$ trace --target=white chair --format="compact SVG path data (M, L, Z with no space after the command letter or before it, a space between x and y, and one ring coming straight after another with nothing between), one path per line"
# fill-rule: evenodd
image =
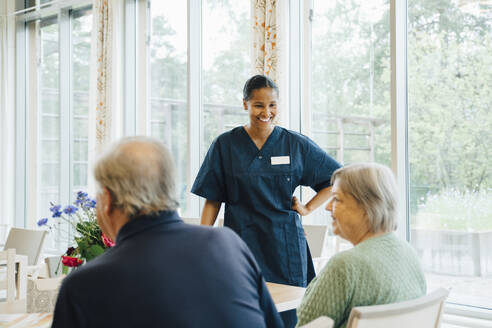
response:
M316 273L322 268L325 263L330 258L323 256L324 245L327 232L327 225L308 225L304 224L303 227L306 234L306 238L309 246L315 269Z
M2 273L6 280L0 280L0 290L6 290L5 299L0 299L0 313L24 313L26 310L26 292L27 274L26 270L27 262L27 257L22 255L17 255L15 249L9 249L4 251L0 251L0 262L4 267L4 273Z
M53 278L58 277L62 275L63 264L62 263L62 256L49 256L44 259L46 266L46 277L49 278Z
M16 254L26 255L28 258L28 265L33 266L37 265L39 261L47 231L41 230L34 230L18 228L11 228L8 235L7 240L5 244L4 249L8 249L12 248L16 249Z
M3 249L15 249L17 254L23 255L27 256L28 261L28 265L27 269L28 275L35 277L37 276L40 269L40 264L39 262L43 247L45 238L48 232L43 230L34 230L18 228L11 228L8 235L7 240Z
M419 328L439 328L442 315L444 303L449 293L448 289L440 288L431 293L417 299L396 303L370 306L354 307L351 311L348 321L347 328L376 328L387 327L410 328L418 327Z
M332 319L328 317L324 316L321 316L305 325L304 325L299 328L332 328L334 323Z

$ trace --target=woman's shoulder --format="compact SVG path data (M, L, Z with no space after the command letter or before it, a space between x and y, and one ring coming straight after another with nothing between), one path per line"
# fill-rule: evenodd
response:
M214 141L217 142L227 142L231 140L232 138L236 137L241 134L243 129L244 129L243 126L239 126L224 132L219 135Z
M291 130L278 126L275 128L280 130L279 131L284 137L288 138L291 142L296 143L302 146L309 146L316 145L312 139L311 139L307 136L301 133Z
M358 262L357 257L358 257L356 253L352 248L348 250L342 251L333 255L327 263L326 267L331 269L332 271L345 272L345 273L351 269L352 266Z
M373 245L365 245L369 247L360 247L361 245L356 246L351 248L347 250L342 251L332 256L328 264L332 265L335 268L342 268L345 270L350 270L350 268L358 267L362 265L367 262L371 262L372 253L377 255L380 244L378 241L374 241Z
M210 146L210 149L217 150L229 144L243 132L240 130L244 128L241 125L230 130L223 132L215 138L212 142Z
M360 251L366 252L367 251L378 251L381 249L390 249L394 250L403 249L410 249L411 247L407 241L400 238L393 232L389 232L382 235L368 239L355 247L354 248Z

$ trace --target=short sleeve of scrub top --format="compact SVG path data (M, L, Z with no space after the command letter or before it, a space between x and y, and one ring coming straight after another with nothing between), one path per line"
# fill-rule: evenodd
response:
M217 137L212 143L203 162L192 188L192 192L197 195L209 200L223 202L228 202L225 183L225 175L223 167L223 160L220 152L219 141Z
M323 189L331 186L330 180L334 171L340 168L340 164L337 162L309 138L306 138L303 175L301 179L300 184L304 186L308 186L318 192Z

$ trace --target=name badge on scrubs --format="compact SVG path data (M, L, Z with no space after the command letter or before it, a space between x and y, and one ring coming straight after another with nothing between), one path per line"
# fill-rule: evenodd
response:
M290 156L275 156L271 157L271 165L281 165L290 164Z

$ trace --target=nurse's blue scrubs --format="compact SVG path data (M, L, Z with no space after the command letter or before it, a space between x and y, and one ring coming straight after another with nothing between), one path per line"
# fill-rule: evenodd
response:
M191 190L195 194L210 200L225 203L225 212L224 225L235 231L246 243L254 255L264 275L266 281L304 287L315 277L311 258L298 212L291 209L292 196L297 185L309 186L317 192L322 189L330 186L331 174L341 166L306 136L276 126L260 151L242 126L238 127L219 136L210 147Z

